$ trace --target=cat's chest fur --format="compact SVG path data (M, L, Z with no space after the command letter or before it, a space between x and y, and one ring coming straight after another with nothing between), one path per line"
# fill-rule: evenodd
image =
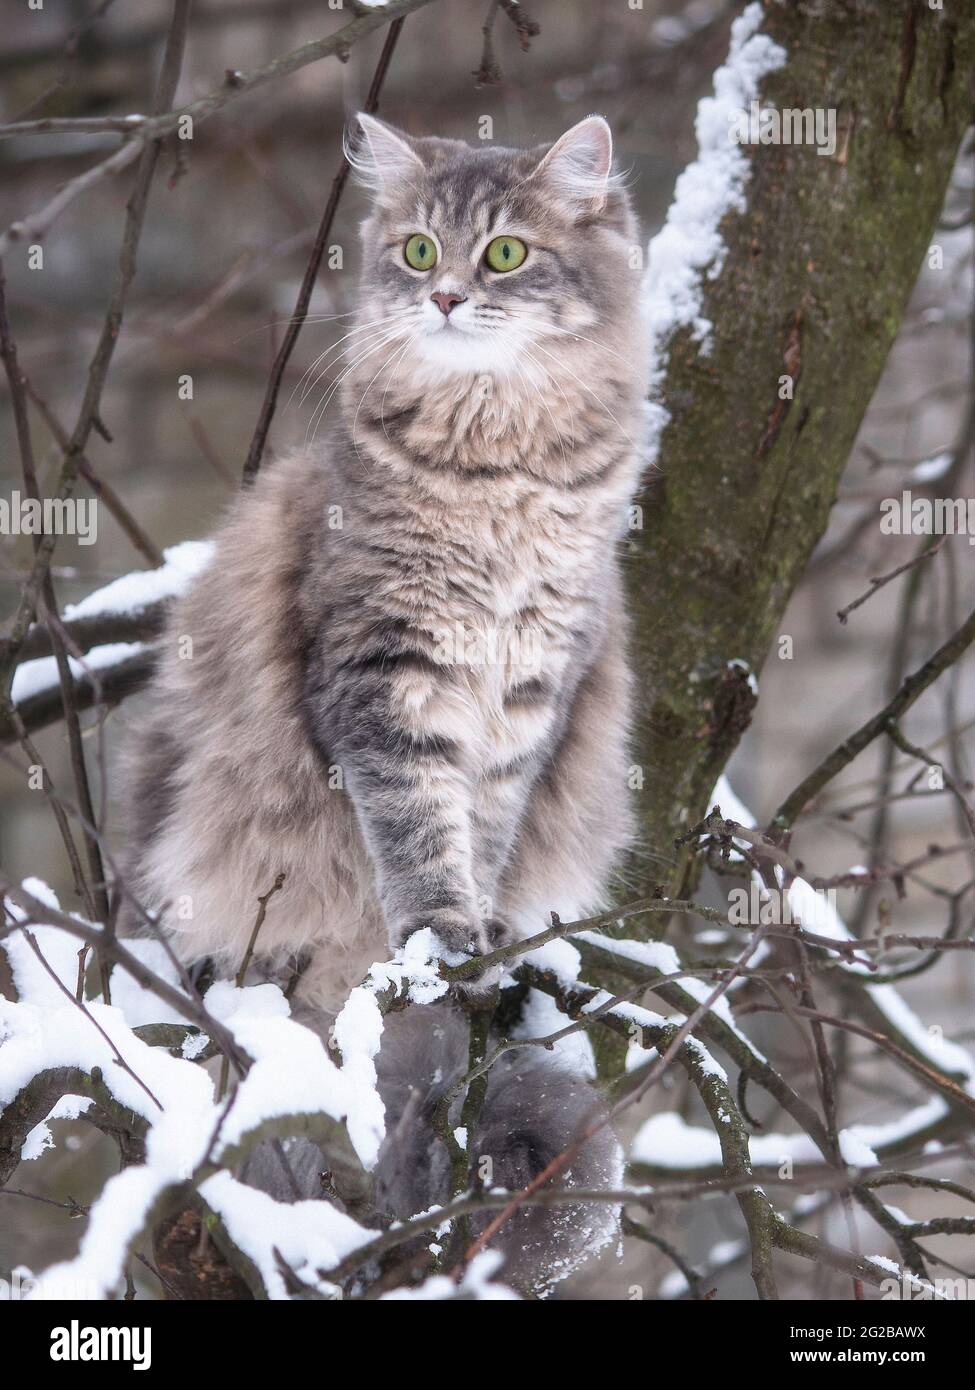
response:
M365 561L381 533L383 564L379 566L380 589L408 600L422 625L457 620L478 628L486 624L570 624L576 608L598 602L598 580L611 556L617 509L606 501L572 496L563 490L511 472L495 477L439 477L436 489L414 475L395 480L364 512L349 547Z
M508 620L529 609L543 609L589 596L609 561L631 483L626 441L580 413L573 420L577 432L568 442L536 399L517 401L499 415L498 399L470 393L410 415L400 431L368 418L354 448L358 470L351 470L356 530L364 550L381 533L393 571L408 572L418 601L474 619L487 610L494 619Z
M481 711L495 710L506 727L519 691L559 690L584 667L598 642L613 581L616 539L633 480L634 457L627 433L582 399L566 421L540 395L501 388L485 393L454 383L419 398L391 391L386 403L365 401L334 458L345 514L343 529L334 536L329 574L350 601L367 610L374 625L405 624L435 660L463 674ZM534 712L518 716L523 724L542 716Z

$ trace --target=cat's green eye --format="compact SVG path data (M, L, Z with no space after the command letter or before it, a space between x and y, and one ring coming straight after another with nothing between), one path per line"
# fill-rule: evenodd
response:
M412 268L423 271L429 270L436 264L438 257L436 248L431 238L423 234L414 234L407 241L404 248L404 255L407 262Z
M527 247L520 239L508 236L500 236L493 239L486 249L485 258L489 267L498 272L505 272L519 267L525 260L527 253Z

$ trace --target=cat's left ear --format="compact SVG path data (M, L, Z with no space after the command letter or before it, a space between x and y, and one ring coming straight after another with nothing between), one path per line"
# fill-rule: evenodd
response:
M611 176L613 152L611 129L603 117L592 115L579 122L562 135L544 156L535 171L535 177L542 176L579 212L598 212L605 204Z

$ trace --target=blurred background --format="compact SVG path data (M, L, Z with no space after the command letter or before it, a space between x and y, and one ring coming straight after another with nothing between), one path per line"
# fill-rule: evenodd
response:
M282 327L290 315L321 211L339 163L344 122L363 102L384 36L383 30L355 46L345 65L330 58L237 99L187 142L166 141L153 190L134 283L100 414L113 440L92 436L87 456L159 547L208 534L237 485ZM941 226L845 476L830 528L781 625L792 644L774 644L763 673L756 717L729 769L734 789L760 823L834 744L883 703L902 675L927 657L972 607L975 553L964 536L950 539L936 557L886 587L841 625L836 611L917 550L921 538L881 536L879 503L904 489L933 497L950 468L955 496L972 496L973 156L962 152ZM728 26L739 7L711 0L630 5L624 0L531 0L526 11L541 29L526 52L503 14L493 24L497 85L478 85L487 0L442 0L406 18L378 114L416 134L438 133L476 141L483 116L491 116L495 142L515 145L550 140L591 111L607 116L648 237L663 221L676 177L695 152L693 112L727 50ZM7 7L0 50L0 117L123 114L148 110L169 16L167 0L47 1L41 11ZM45 238L43 270L30 270L22 245L6 258L9 310L23 366L56 418L72 428L110 289L129 181L99 182L73 204ZM829 875L871 860L871 838L881 834L886 858L901 864L964 839L950 795L913 795L877 809L878 793L920 791L917 763L876 746L853 765L802 827L801 857L815 873ZM253 68L347 21L322 0L199 0L176 105L208 92L229 69ZM0 221L4 226L47 202L59 185L117 146L117 135L42 136L0 141ZM0 763L0 858L12 878L35 873L72 903L69 874L48 806ZM909 717L909 736L970 782L975 683L971 658L942 679ZM899 930L943 932L952 910L972 926L972 854L963 848L926 867L893 910ZM103 505L96 546L59 541L54 574L61 605L146 563ZM54 1122L66 1146L17 1174L20 1187L49 1193L89 1202L115 1157L78 1125ZM973 973L963 952L902 987L924 1023L975 1045ZM74 1245L79 1228L62 1210L9 1200L0 1212L0 1275L25 1256L39 1269ZM585 1272L564 1294L609 1299L656 1296L671 1265L656 1251L642 1245ZM342 268L323 269L311 308L315 315L341 315L354 306L361 194L348 187L329 240L342 249ZM345 331L329 322L309 322L292 357L270 439L274 451L300 440L322 392L284 406L307 366ZM737 1208L731 1203L661 1213L659 1230L704 1266L715 1245L738 1237ZM842 1121L873 1122L919 1098L881 1082L867 1054L851 1073L856 1109ZM0 614L12 615L30 556L29 538L0 537ZM0 384L0 496L19 487L20 471L5 381ZM57 784L71 781L61 725L36 736ZM36 411L31 418L43 483L50 485L61 457ZM874 921L879 895L839 893L839 908L854 926ZM723 1297L750 1297L747 1268L739 1263L717 1279ZM806 1270L790 1297L837 1296L835 1278L813 1288ZM828 1212L812 1228L846 1244L846 1229ZM901 1205L917 1216L940 1210L930 1197L908 1195ZM690 1103L673 1082L656 1104L679 1110ZM891 1253L881 1232L869 1227L863 1248ZM106 721L110 745L125 717L124 707ZM192 377L192 400L180 399L178 381ZM756 1023L749 1031L762 1047L768 1026ZM776 1059L789 1072L788 1047Z

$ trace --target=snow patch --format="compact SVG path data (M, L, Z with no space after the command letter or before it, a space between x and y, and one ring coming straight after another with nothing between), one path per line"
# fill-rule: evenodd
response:
M57 686L59 682L57 663L55 656L45 656L22 662L16 669L11 689L11 695L15 704L21 704L46 689ZM95 672L118 665L145 650L146 643L138 642L118 642L95 646L85 653L83 661L69 655L67 659L71 673L77 681L90 672Z
M324 1293L340 1294L338 1288L320 1279L316 1270L331 1268L378 1233L365 1228L327 1202L308 1200L288 1204L277 1202L266 1194L239 1182L229 1172L220 1172L205 1181L199 1189L204 1200L221 1218L232 1241L251 1261L258 1271L270 1300L284 1300L289 1297L284 1275L274 1254L277 1249L289 1268L302 1280Z
M185 541L164 550L164 564L153 570L131 572L96 590L77 603L65 605L62 617L67 621L104 615L132 615L157 602L180 595L209 562L214 552L212 541ZM15 672L11 694L15 704L21 703L45 690L58 685L58 672L55 657L48 656L22 662ZM95 646L84 655L83 661L69 656L69 666L76 680L82 678L86 671L96 671L115 666L146 650L146 643L117 642Z
M713 326L703 313L704 282L719 275L728 250L720 234L720 225L728 212L745 210L744 190L750 175L750 159L731 137L732 119L757 97L761 80L785 64L787 52L759 30L763 19L762 4L752 2L732 24L728 59L714 74L714 94L699 103L696 120L699 155L680 175L665 224L649 244L645 291L652 357L653 385L659 386L666 367L669 342L678 329L687 327L703 352L710 352Z
M503 1258L497 1252L485 1249L472 1260L459 1285L446 1275L432 1276L416 1289L398 1289L383 1295L380 1301L443 1301L457 1299L484 1301L520 1301L518 1295L505 1285L493 1281L493 1277L499 1268Z
M164 549L164 565L152 570L131 572L94 591L78 602L64 606L63 617L67 621L109 614L133 614L159 601L181 595L197 575L201 573L211 559L215 548L213 542L188 540Z
M631 1161L659 1168L680 1170L719 1167L722 1161L719 1139L714 1130L690 1125L676 1112L663 1112L648 1119L638 1130L631 1147ZM822 1163L823 1156L811 1138L804 1134L769 1134L749 1137L749 1149L752 1163L761 1167L777 1167L789 1160L795 1163ZM845 1162L860 1169L876 1166L878 1158L854 1128L839 1131L840 1149Z

